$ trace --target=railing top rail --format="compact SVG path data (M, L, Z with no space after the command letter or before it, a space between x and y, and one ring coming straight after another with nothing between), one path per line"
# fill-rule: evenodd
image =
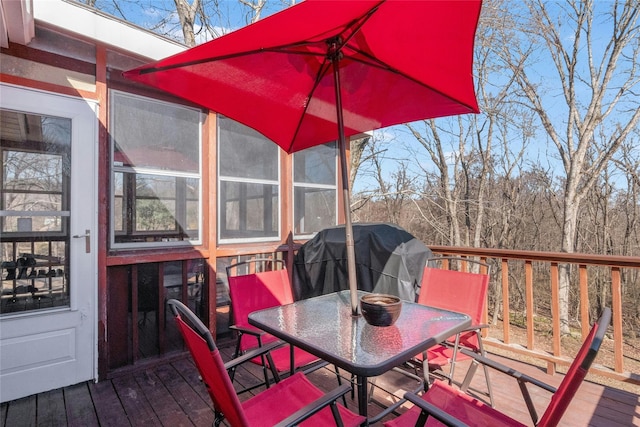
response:
M592 265L598 265L614 267L640 268L640 257L632 256L601 255L580 253L548 252L497 249L428 245L431 250L435 253L457 254L461 255L476 256L491 258L498 258L517 259L533 261L540 261Z

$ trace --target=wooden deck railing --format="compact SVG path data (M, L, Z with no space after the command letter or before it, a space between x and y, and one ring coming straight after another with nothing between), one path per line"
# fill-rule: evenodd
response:
M573 324L579 324L580 332L584 340L590 326L590 315L596 315L590 301L603 300L602 295L593 295L593 282L605 284L605 304L611 306L613 313L611 340L606 345L613 357L610 363L593 365L592 372L632 384L640 384L640 360L631 358L625 359L623 352L626 339L629 346L636 336L623 334L623 324L634 324L638 312L632 312L638 303L628 289L636 289L635 295L640 297L640 257L604 256L597 255L467 248L440 246L429 246L435 254L478 258L492 265L492 303L489 307L487 315L491 315L488 323L492 323L491 332L485 342L494 348L533 358L546 365L548 373L555 373L557 366L569 366L573 351L564 351L559 316L559 267L565 263L575 267L575 275L572 268L572 312L575 316ZM299 246L290 241L287 245L260 250L256 247L238 248L232 251L218 251L217 257L232 260L250 259L256 257L271 257L285 260L288 267L292 267L294 254ZM550 326L544 332L536 331L544 320L550 322ZM516 337L515 328L523 332ZM550 336L551 344L544 343Z
M436 254L479 258L496 266L496 273L492 279L499 286L500 294L492 296L501 301L502 331L498 331L499 338L493 337L486 339L487 344L505 350L537 359L546 363L548 373L554 373L558 365L568 365L571 359L563 355L561 344L562 333L560 328L558 291L559 287L559 266L566 263L575 267L577 272L576 279L579 296L579 321L582 339L586 338L590 325L589 313L590 301L596 297L589 292L590 274L606 274L606 282L611 283L606 295L613 312L612 328L613 366L594 365L592 372L629 383L640 384L640 375L636 365L631 369L625 365L623 350L625 337L623 333L623 286L639 288L640 284L640 257L604 256L597 255L484 249L438 246L429 247ZM537 345L535 323L537 306L550 306L552 347L550 351L542 349ZM511 327L512 323L511 316L515 314L523 314L527 341L523 344L512 343ZM524 309L516 309L511 306L513 299L510 293L513 287L511 282L524 282ZM534 298L534 289L539 290L543 285L547 280L550 298L546 302ZM636 307L638 301L627 301L627 307ZM534 281L534 270L545 274L538 274L537 280ZM628 278L627 283L623 283L623 277ZM637 313L628 313L629 317ZM518 276L512 273L517 270Z

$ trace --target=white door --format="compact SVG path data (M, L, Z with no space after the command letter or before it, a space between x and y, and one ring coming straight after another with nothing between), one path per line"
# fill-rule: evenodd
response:
M2 263L0 319L0 398L1 402L97 378L97 323L96 306L97 284L96 255L97 199L97 104L83 99L0 84L0 148L2 163L0 210L0 255Z

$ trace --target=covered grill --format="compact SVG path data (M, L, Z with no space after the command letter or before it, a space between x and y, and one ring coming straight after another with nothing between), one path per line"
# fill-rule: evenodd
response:
M416 290L421 280L426 260L432 256L432 252L419 240L398 225L384 223L361 223L353 225L353 235L355 243L355 255L358 289L371 292L384 293L399 296L402 300L412 301L416 300ZM347 261L344 225L321 230L317 235L302 246L294 258L294 293L297 300L348 289Z

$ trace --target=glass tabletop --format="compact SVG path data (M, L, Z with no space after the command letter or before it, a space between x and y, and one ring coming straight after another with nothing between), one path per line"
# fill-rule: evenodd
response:
M368 377L380 375L410 359L430 347L435 345L470 325L471 319L467 315L404 301L400 315L394 325L386 327L370 326L362 316L353 317L351 313L349 290L336 293L329 294L255 312L249 315L249 323L266 331L283 340L299 347L354 374ZM359 297L366 293L359 290Z

